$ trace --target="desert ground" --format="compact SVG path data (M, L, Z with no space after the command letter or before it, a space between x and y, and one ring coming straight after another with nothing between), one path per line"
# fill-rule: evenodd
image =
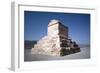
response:
M90 47L88 46L83 46L79 49L81 49L81 52L76 53L64 56L56 57L54 56L42 55L35 54L31 54L31 49L25 49L24 52L24 60L25 62L32 61L42 61L55 60L65 60L78 59L89 59L90 57Z

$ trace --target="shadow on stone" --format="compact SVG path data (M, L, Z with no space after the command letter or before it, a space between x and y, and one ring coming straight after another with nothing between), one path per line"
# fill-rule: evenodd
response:
M63 56L70 54L70 53L69 49L62 48L60 51L60 55Z

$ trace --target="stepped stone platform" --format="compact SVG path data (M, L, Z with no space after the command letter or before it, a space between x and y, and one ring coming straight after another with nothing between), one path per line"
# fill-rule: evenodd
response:
M68 37L69 35L68 36L68 31L69 31L67 26L65 26L59 21L54 19L53 21L52 19L48 25L48 32L46 36L45 36L37 42L37 45L36 43L32 49L32 52L30 53L35 54L41 54L53 56L63 56L79 52L81 51L80 48L77 43Z

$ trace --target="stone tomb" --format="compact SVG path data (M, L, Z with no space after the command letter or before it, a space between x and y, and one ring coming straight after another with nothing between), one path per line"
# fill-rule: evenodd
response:
M49 24L48 25L48 31L47 35L42 38L42 39L37 42L38 43L34 45L34 48L32 48L32 54L41 54L55 56L63 56L75 53L80 52L80 49L78 45L75 41L72 41L72 40L68 38L68 31L69 31L67 26L64 26L60 21L56 20L51 20Z

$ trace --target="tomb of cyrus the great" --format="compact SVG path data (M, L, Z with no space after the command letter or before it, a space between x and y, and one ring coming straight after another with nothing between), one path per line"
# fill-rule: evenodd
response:
M48 30L47 31L47 35L46 35L41 39L38 41L37 40L37 44L34 45L34 48L32 48L32 52L30 53L35 54L40 54L54 56L63 56L73 54L81 51L79 46L78 45L74 40L73 42L71 38L69 38L68 32L69 30L67 26L63 25L60 21L54 19L50 21L47 28Z

